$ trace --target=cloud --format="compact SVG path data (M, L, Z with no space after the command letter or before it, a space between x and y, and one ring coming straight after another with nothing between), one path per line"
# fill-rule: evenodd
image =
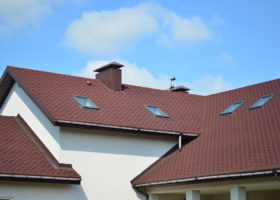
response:
M192 93L205 95L212 94L228 90L233 88L232 84L224 79L222 76L206 75L201 78L191 83L189 83L189 87L192 89Z
M51 1L49 0L4 0L0 1L0 35L6 34L16 30L29 24L32 24L37 22L42 18L48 14L50 13L51 9L50 10L50 5Z
M170 86L170 82L169 80L171 76L164 74L160 74L159 76L155 76L145 68L137 66L136 64L130 63L126 61L120 60L116 61L125 65L125 66L122 70L123 83L153 88L162 89L168 89ZM222 76L205 75L204 77L193 82L175 82L175 86L178 85L182 85L186 86L191 89L191 93L197 94L206 95L232 89L232 84L224 79ZM80 72L76 72L75 74L81 76L93 78L95 73L93 71L98 68L113 61L106 60L102 60L100 61L92 61L88 62L86 67L82 70Z
M83 13L80 19L77 19L70 23L66 31L65 38L66 44L84 53L95 54L110 54L133 44L137 40L146 36L151 36L155 37L155 40L166 46L174 45L180 43L186 44L206 41L211 39L212 36L211 31L203 20L198 17L185 18L178 15L172 11L165 8L156 3L143 3L136 6L114 10L100 11L93 11Z
M205 23L202 19L198 17L186 18L182 18L178 16L173 13L167 13L169 14L165 14L165 19L169 22L167 26L171 29L165 33L161 34L159 40L163 44L168 46L172 46L178 44L188 44L206 41L210 40L212 36L211 32Z
M91 53L95 54L96 53L110 53L115 51L123 46L126 46L136 39L144 36L156 31L157 27L157 23L154 17L149 12L149 8L145 5L141 5L131 8L125 8L114 11L88 12L83 14L81 18L71 23L66 32L67 42L73 47L83 52Z

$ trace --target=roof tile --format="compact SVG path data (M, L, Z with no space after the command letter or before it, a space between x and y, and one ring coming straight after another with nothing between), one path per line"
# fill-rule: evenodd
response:
M51 154L43 144L25 123L20 116L14 117L0 116L0 161L0 175L3 174L13 175L38 176L56 177L65 178L74 178L80 181L80 177L70 165L63 164L59 163Z

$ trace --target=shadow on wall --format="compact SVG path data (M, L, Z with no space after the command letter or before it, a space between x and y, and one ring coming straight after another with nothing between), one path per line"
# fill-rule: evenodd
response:
M154 157L159 157L165 153L177 143L178 138L174 137L166 136L160 136L124 133L114 131L92 130L88 130L76 128L61 128L61 148L64 150L75 151L92 152L114 154L131 155L135 156Z
M17 95L20 97L21 97L22 101L28 108L32 109L32 112L39 121L46 131L51 134L52 138L59 144L59 128L54 126L53 125L49 120L35 104L35 102L34 104L23 90L22 88L18 86L20 88L16 90L15 90ZM26 116L22 116L23 118ZM32 125L29 126L32 127Z

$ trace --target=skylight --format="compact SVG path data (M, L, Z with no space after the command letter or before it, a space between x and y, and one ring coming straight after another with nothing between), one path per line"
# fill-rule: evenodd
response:
M231 114L237 110L244 102L244 101L245 100L234 103L231 105L221 113L220 114L220 115L224 115Z
M145 105L146 109L147 109L157 117L161 117L168 118L169 116L158 107L150 105Z
M275 94L269 94L271 95L266 95L262 97L258 100L252 105L251 105L249 109L253 109L262 107L263 106L271 100L274 95Z
M96 104L91 101L88 97L82 96L74 96L75 100L79 103L82 108L96 109L100 109L96 106Z

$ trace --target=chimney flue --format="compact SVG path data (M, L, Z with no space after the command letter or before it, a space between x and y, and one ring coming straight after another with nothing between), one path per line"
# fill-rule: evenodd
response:
M100 80L108 87L112 90L117 91L121 91L122 89L122 76L121 69L119 69L125 65L120 64L116 62L112 62L99 68L93 71L98 72L96 75L96 79Z

